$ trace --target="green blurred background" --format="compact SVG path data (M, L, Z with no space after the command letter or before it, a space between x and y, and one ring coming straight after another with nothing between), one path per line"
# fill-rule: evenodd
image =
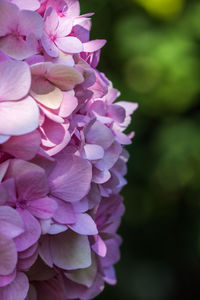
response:
M120 231L124 241L122 248L122 258L117 267L118 285L114 287L107 287L102 295L96 299L135 300L195 300L200 299L200 188L199 180L200 176L200 62L200 0L80 0L82 13L95 12L93 19L92 38L105 38L109 41L102 52L101 61L99 69L107 74L114 84L122 92L121 100L139 102L139 108L134 117L130 130L137 131L132 146L128 147L131 157L129 163L129 171L127 177L129 183L123 192L125 199L126 211Z

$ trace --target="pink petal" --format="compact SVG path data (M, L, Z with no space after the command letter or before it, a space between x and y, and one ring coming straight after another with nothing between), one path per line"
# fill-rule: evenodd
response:
M82 198L88 193L90 186L92 174L91 170L91 166L88 161L76 156L69 155L65 155L65 157L59 160L55 168L51 174L49 178L51 190L52 195L66 201L70 202L74 202L78 201ZM76 188L78 185L78 189Z
M70 140L71 136L69 132L69 131L66 130L65 133L64 137L62 142L54 147L53 147L50 149L46 149L46 153L51 156L53 156L60 152L62 150L66 147Z
M94 221L91 217L91 216L85 213L86 214L79 214L77 215L77 219L76 223L67 226L70 228L75 232L82 235L94 235L98 234L98 231L96 225Z
M38 131L32 131L34 132L28 134L10 138L8 141L1 146L2 150L16 157L16 158L20 158L24 160L30 160L36 155L39 150L40 147L41 137Z
M83 51L86 52L94 52L100 49L106 44L106 40L93 40L88 42L87 42L83 44Z
M91 252L89 242L87 237L76 234L69 230L67 230L67 231L51 238L51 247L53 260L55 265L63 269L70 270L80 269L89 267L91 264Z
M63 140L65 136L65 132L68 131L69 125L67 124L61 124L53 122L47 118L46 119L42 127L43 131L44 131L45 137L46 139L43 140L43 144L48 147L60 144Z
M0 36L3 36L8 34L9 32L10 34L10 28L14 27L15 28L17 24L19 8L15 5L4 1L1 1L0 4Z
M18 209L18 211L24 222L25 227L25 231L19 236L14 239L18 251L23 251L27 249L37 242L41 234L41 228L39 222L26 210Z
M47 115L47 118L57 123L63 123L64 121L64 119L59 116L51 111L51 110L48 109L43 107L44 106L39 105L40 109L44 114L46 117Z
M58 49L52 40L50 39L48 35L44 33L41 39L42 45L44 48L44 49L49 56L54 57L58 57L59 53L59 50Z
M31 214L40 219L48 219L52 217L57 208L57 206L56 201L48 197L47 197L39 199L35 200L34 200L29 203L28 209Z
M15 61L10 61L12 60L8 61L5 61L0 63L0 75L1 73L0 82L0 100L17 100L26 96L30 88L31 80L30 68L29 67L27 63L23 62Z
M11 274L4 276L0 276L0 287L3 287L9 284L15 279L16 275L16 268Z
M45 13L45 32L49 35L54 35L56 34L59 23L59 20L57 12L50 6L51 7L48 7Z
M17 253L15 245L12 239L11 239L5 235L4 236L1 232L0 234L0 275L7 275L11 274L14 270L16 266L17 260Z
M72 113L76 108L78 104L78 101L76 97L72 95L73 94L69 91L70 92L63 92L63 98L59 112L59 115L64 118L66 118L72 114Z
M1 38L0 41L0 48L4 53L13 58L19 60L25 59L33 55L37 52L35 48L29 47L33 45L32 44L29 38L27 36L27 40L24 40L22 36L16 37L13 35L8 35L6 36Z
M106 182L110 179L111 175L109 171L107 170L105 170L101 171L96 168L93 168L93 176L92 181L98 184L102 184Z
M33 33L37 39L40 39L42 35L43 31L43 20L41 16L37 13L33 11L25 10L21 10L19 14L18 27L19 32L22 36L26 36L31 33Z
M31 97L28 97L23 100L15 102L0 102L0 134L9 135L22 135L30 132L35 130L38 127L39 123L39 112L38 107L36 103Z
M75 0L65 0L65 1L67 5L67 9L66 16L69 17L75 17L80 15L80 6L79 1Z
M19 259L17 267L22 271L22 270L26 271L36 262L38 255L38 250L37 250L32 254L33 255L23 259Z
M55 43L59 49L66 53L79 53L83 51L83 46L81 42L78 38L70 36L66 36L68 37L58 38L55 41Z
M92 246L93 251L98 255L102 257L105 257L107 252L107 248L106 245L102 239L98 234L96 237L95 235L95 242Z
M17 275L14 281L8 285L4 287L1 287L0 290L1 300L24 300L28 292L29 286L29 284L27 276L23 273L17 273Z
M18 252L18 258L23 259L27 258L33 255L36 251L38 247L38 244L37 243L35 244L26 250L21 252Z
M24 225L22 220L20 216L15 209L12 208L7 206L1 206L0 209L0 232L10 238L14 238L18 236L22 233L24 232Z
M16 190L14 178L12 178L4 180L1 184L1 188L3 188L6 192L7 196L5 197L7 198L6 202L10 204L9 205L15 206L16 204ZM4 196L3 199L5 199ZM1 195L2 197L2 194Z
M29 1L23 0L11 0L11 2L18 6L20 9L31 10L35 11L36 10L40 7L40 2L37 0L27 0Z
M7 176L10 177L14 177L15 179L17 190L18 196L26 201L28 201L38 199L46 196L49 191L48 184L46 176L44 169L32 163L28 162L19 159L15 159L11 161L11 162L8 174Z
M73 23L73 19L71 18L61 18L59 21L59 25L57 29L57 37L65 37L72 31Z

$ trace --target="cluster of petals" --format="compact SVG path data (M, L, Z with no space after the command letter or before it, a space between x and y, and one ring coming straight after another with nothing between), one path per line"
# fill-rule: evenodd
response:
M90 40L91 14L80 15L80 8L78 0L0 0L0 185L0 300L41 300L92 299L102 292L105 283L114 285L116 281L114 265L120 258L119 248L122 241L117 232L124 210L123 199L119 194L125 183L126 165L129 155L123 146L131 144L134 133L126 134L125 131L130 123L132 114L137 108L137 104L123 101L114 102L120 95L105 75L97 70L101 48L105 45L105 40Z

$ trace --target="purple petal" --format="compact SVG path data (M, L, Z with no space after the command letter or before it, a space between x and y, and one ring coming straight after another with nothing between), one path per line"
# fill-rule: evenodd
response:
M57 206L56 201L48 197L47 197L39 199L35 200L34 200L29 203L28 209L31 214L40 219L48 219L52 217L57 208Z
M57 205L58 205L57 209L54 214L53 219L57 222L61 224L71 224L76 222L76 215L75 215L73 207L71 203L68 203L58 199L56 199Z
M106 169L108 170L112 168L118 159L120 154L121 154L122 150L122 148L120 144L116 142L115 142L107 149L106 149L104 157L99 161L95 163L95 167L96 167L102 171Z
M65 155L65 157L59 160L56 166L51 174L49 178L51 190L52 195L66 201L70 202L74 202L78 201L86 195L89 190L91 181L92 173L91 166L88 161L74 155Z
M124 108L121 106L116 104L112 104L108 106L108 110L107 112L108 116L109 116L115 121L119 123L123 123L126 116L126 112Z
M103 124L98 121L97 121L89 127L86 132L86 139L87 143L94 144L96 144L106 149L113 143L114 139L112 131L107 127Z
M75 232L82 235L94 235L98 234L98 231L96 225L94 221L91 217L91 216L85 213L86 214L78 214L77 216L77 220L75 224L69 225L67 226L70 228Z
M1 233L0 234L0 275L7 275L11 274L14 270L16 266L17 260L17 253L15 245L12 239Z
M40 147L41 137L38 131L32 131L34 132L28 134L10 138L10 139L1 146L2 150L3 151L8 153L18 158L25 160L31 160L36 155L39 150Z
M18 258L23 259L27 258L33 255L36 251L38 247L38 243L35 244L26 250L21 252L18 252Z
M27 249L37 242L41 234L41 228L39 223L27 210L17 209L22 218L24 222L25 230L22 234L14 239L16 246L18 251L23 251Z
M24 161L19 159L14 159L16 160L12 160L8 173L9 178L10 177L14 177L16 182L17 189L19 197L24 200L27 201L33 200L45 197L49 191L46 176L44 169L32 163Z
M92 181L98 184L102 184L106 182L110 179L111 175L109 171L107 170L105 170L101 171L94 167L93 168L93 176Z
M95 242L92 246L93 251L98 255L102 257L105 257L107 252L107 248L106 245L102 239L98 234L96 237L95 235Z
M115 285L117 283L115 271L113 267L114 266L110 266L112 267L104 268L104 278L105 282L106 282L111 285Z
M4 287L1 287L0 290L1 300L24 300L28 292L29 286L29 284L28 279L26 275L22 273L17 273L17 275L14 281L10 284Z
M36 262L38 255L38 249L32 254L33 255L23 259L19 259L18 263L17 265L18 269L22 271L22 270L26 271L27 270Z
M51 252L50 243L51 237L47 235L45 236L43 236L40 240L39 248L39 252L40 256L42 259L46 264L47 265L52 268L53 266L53 260Z
M16 268L11 274L4 276L0 276L0 287L3 287L9 284L15 279L16 275Z
M104 154L104 149L100 146L92 144L86 144L84 147L84 151L83 155L84 155L83 157L89 160L98 160L103 158Z

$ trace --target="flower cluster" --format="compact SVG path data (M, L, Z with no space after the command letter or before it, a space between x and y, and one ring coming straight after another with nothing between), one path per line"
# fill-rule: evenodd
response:
M116 280L113 266L119 259L120 237L116 234L124 208L119 192L126 183L125 177L128 155L123 146L131 143L132 133L127 136L124 132L130 122L130 116L137 107L136 103L114 102L119 95L105 75L97 70L101 48L106 44L104 40L90 40L91 14L80 15L79 0L0 0L0 185L0 300L39 300L92 299L102 291L105 283L115 284Z

